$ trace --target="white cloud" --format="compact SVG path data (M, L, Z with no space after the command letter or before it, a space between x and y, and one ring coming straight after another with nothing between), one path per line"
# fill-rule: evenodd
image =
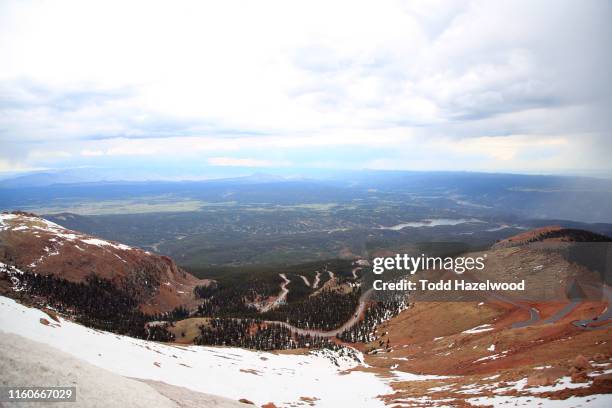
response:
M243 135L230 137L214 136L188 136L168 138L163 137L147 138L115 138L85 141L78 145L84 144L89 147L81 150L77 153L87 157L102 156L117 156L162 155L191 156L215 152L256 151L261 153L277 151L326 148L359 147L379 147L390 148L409 141L413 139L412 131L401 128L367 130L359 129L344 129L313 133L301 133L294 135L273 135L253 136ZM71 142L67 142L64 147L70 150Z
M217 166L224 166L247 167L284 167L290 164L287 162L277 162L268 160L264 160L248 158L219 157L214 157L207 160L210 165Z
M83 156L89 157L102 156L106 153L100 150L95 150L83 149L85 150L81 150L80 154Z
M8 173L12 174L14 173L45 170L47 169L44 167L31 167L23 166L21 163L9 160L1 159L0 157L0 173Z
M485 156L495 160L506 161L506 162L515 160L520 153L532 151L536 149L563 146L568 144L567 140L563 138L552 138L540 139L525 135L512 135L510 136L498 136L494 137L486 136L457 141L458 140L438 140L436 143L439 149L448 149L456 153L481 156Z
M606 76L612 67L609 40L612 34L608 20L612 7L609 2L531 1L496 2L488 1L342 1L332 2L240 1L230 0L222 2L116 1L85 2L71 0L55 2L7 1L0 3L0 141L4 148L0 154L25 167L36 166L42 158L28 151L43 148L90 160L114 157L218 154L222 158L227 150L265 161L273 148L277 159L301 149L318 150L325 155L336 149L337 161L352 160L344 149L385 148L408 159L411 153L402 147L409 143L425 155L422 166L435 162L440 151L450 152L459 168L473 169L473 155L495 158L512 170L526 165L518 159L531 143L546 155L540 162L554 170L561 163L568 163L567 148L549 145L552 140L563 140L580 154L590 165L610 168L611 164L601 154L602 147L587 144L597 139L611 149L609 112L612 96L611 82ZM361 167L364 163L356 161L348 167ZM62 157L46 157L60 162Z
M37 150L32 150L28 152L28 158L32 160L40 160L59 159L63 159L67 158L72 157L71 153L66 151L52 150L41 150L35 149Z

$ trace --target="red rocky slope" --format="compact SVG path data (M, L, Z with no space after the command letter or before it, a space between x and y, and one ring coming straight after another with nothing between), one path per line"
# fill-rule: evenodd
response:
M20 269L46 275L53 275L75 282L84 282L91 273L111 281L118 287L135 296L144 312L153 313L169 311L180 305L193 306L196 302L192 289L197 285L208 284L207 280L200 280L181 269L168 257L158 255L136 248L66 229L59 225L32 214L20 212L0 213L0 262L11 264Z

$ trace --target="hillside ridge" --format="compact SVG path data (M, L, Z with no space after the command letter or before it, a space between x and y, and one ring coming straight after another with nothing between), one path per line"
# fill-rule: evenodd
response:
M517 246L523 245L535 242L612 242L612 238L607 236L586 230L571 228L565 228L558 225L552 225L530 230L499 241L492 246L492 249Z
M64 228L60 225L49 221L34 214L16 211L0 213L0 262L15 266L21 270L47 276L51 275L71 282L82 283L94 276L108 281L134 298L143 312L152 313L168 312L181 305L193 305L197 303L193 293L193 288L199 285L208 285L210 281L196 278L176 265L172 258Z

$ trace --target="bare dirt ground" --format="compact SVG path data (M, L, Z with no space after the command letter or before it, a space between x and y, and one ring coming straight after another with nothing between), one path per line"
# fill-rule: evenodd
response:
M612 392L612 385L605 375L612 371L612 329L591 331L578 328L571 324L572 320L600 313L606 305L589 303L582 304L567 317L553 324L539 324L522 328L512 328L511 322L525 318L524 310L497 303L442 302L417 304L378 328L383 343L389 340L390 348L381 347L378 341L360 347L366 352L366 363L372 367L360 369L377 373L384 377L398 376L398 381L391 382L396 393L384 397L386 402L394 406L469 406L464 402L468 398L499 396L538 396L539 390L516 386L522 382L537 385L558 385L549 390L546 398L556 399ZM401 381L403 372L448 377L427 380ZM557 306L541 304L539 308L548 312ZM564 380L569 386L559 385Z
M377 327L377 341L359 345L369 366L356 369L373 372L390 379L395 393L382 397L392 407L411 406L452 406L461 407L509 403L513 405L546 406L546 401L573 398L574 403L587 406L594 401L601 405L602 394L612 394L612 329L610 316L612 291L609 287L596 284L597 277L580 266L569 262L557 253L545 247L500 245L491 250L470 255L478 256L488 254L487 270L479 275L465 273L462 278L475 281L487 279L510 282L525 278L528 288L525 292L480 293L471 301L442 301L426 294L412 297L415 302L399 315ZM583 284L584 298L569 300L567 288L576 276Z

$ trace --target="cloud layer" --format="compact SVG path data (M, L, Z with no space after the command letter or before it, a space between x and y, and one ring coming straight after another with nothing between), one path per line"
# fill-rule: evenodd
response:
M148 157L151 161L178 160L215 166L373 168L553 172L577 171L610 173L612 84L608 76L611 70L612 4L606 1L439 1L339 2L231 1L218 2L10 1L0 3L0 56L0 171L92 165L120 165L137 157Z

